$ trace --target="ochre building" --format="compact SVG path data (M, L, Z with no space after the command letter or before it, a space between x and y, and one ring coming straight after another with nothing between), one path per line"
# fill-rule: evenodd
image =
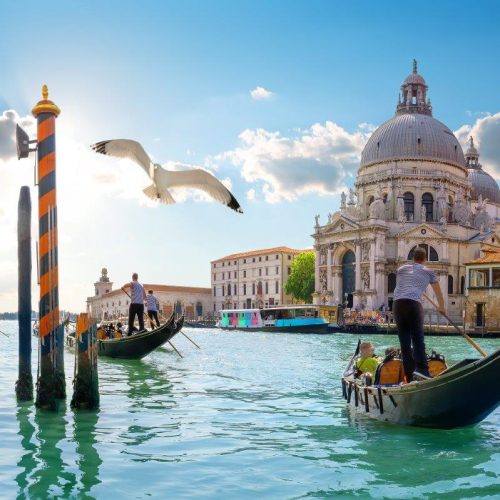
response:
M347 194L342 193L340 210L323 219L317 215L313 235L316 254L316 269L314 303L319 304L335 304L347 302L350 307L377 309L384 305L391 308L398 267L412 259L413 250L420 245L426 249L430 267L436 272L452 318L462 321L463 315L466 272L465 263L479 257L481 248L498 248L499 241L500 190L495 180L481 168L479 153L471 137L465 154L454 134L446 125L434 118L427 85L414 63L413 72L403 81L394 116L375 130L363 150L354 189Z

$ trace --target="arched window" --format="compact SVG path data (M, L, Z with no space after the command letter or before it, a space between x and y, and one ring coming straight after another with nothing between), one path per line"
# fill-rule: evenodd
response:
M432 194L428 193L424 193L422 196L422 204L425 208L425 213L426 215L425 220L428 221L433 221L433 198Z
M383 196L383 200L384 204L387 203L388 195L388 193L384 193Z
M353 294L355 290L355 254L349 249L344 255L342 259L342 301L348 301L348 307L353 307Z
M394 273L389 273L388 276L388 293L393 293L395 289L396 285L396 274Z
M448 294L452 294L454 293L453 288L453 276L449 275L448 276Z
M409 221L413 221L414 217L414 195L410 192L405 192L403 196L404 206L404 212L405 218Z
M464 293L465 287L465 276L462 276L460 279L460 292L463 296Z
M408 255L408 260L413 260L415 249L418 247L424 248L426 252L426 257L428 261L435 262L439 261L439 258L435 248L426 244L421 244L412 248Z

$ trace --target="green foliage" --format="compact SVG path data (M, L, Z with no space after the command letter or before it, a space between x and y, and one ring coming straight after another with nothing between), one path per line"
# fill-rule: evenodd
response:
M292 265L291 273L285 286L285 292L290 295L291 295L297 300L304 303L311 303L315 285L315 252L305 252L296 257Z

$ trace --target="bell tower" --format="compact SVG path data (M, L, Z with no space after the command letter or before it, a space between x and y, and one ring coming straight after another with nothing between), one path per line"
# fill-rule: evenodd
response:
M106 268L102 268L101 272L101 276L98 281L94 283L95 289L95 296L101 296L111 292L113 283L109 281L108 272Z
M466 164L467 162L467 168L472 169L481 169L481 166L479 162L479 155L478 151L474 145L473 137L470 135L469 142L469 146L465 154Z

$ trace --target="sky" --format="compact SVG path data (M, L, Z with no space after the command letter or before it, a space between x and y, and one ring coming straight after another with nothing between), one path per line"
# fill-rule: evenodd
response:
M299 249L311 247L315 214L324 220L339 207L339 193L353 185L362 148L375 128L393 116L400 85L411 71L413 58L418 59L419 71L428 83L435 116L457 134L463 144L471 132L479 145L483 167L498 179L500 175L500 67L496 62L500 47L500 3L488 0L461 4L450 1L421 1L417 3L316 0L292 1L94 1L0 2L0 224L4 231L0 251L0 311L17 310L17 267L16 212L20 185L30 185L34 209L33 238L35 242L37 189L33 184L33 157L20 161L15 157L14 127L19 122L34 137L36 130L30 109L41 97L41 85L48 84L51 99L62 109L57 121L57 178L59 221L60 302L62 308L82 312L103 266L116 286L122 286L137 271L142 282L210 287L210 261L235 252L284 245ZM204 168L225 182L244 209L242 216L196 192L183 190L173 193L178 203L170 206L152 204L141 191L150 183L142 170L131 163L97 155L88 147L99 140L121 138L138 140L154 160L169 169ZM33 291L34 305L39 294L35 284Z

